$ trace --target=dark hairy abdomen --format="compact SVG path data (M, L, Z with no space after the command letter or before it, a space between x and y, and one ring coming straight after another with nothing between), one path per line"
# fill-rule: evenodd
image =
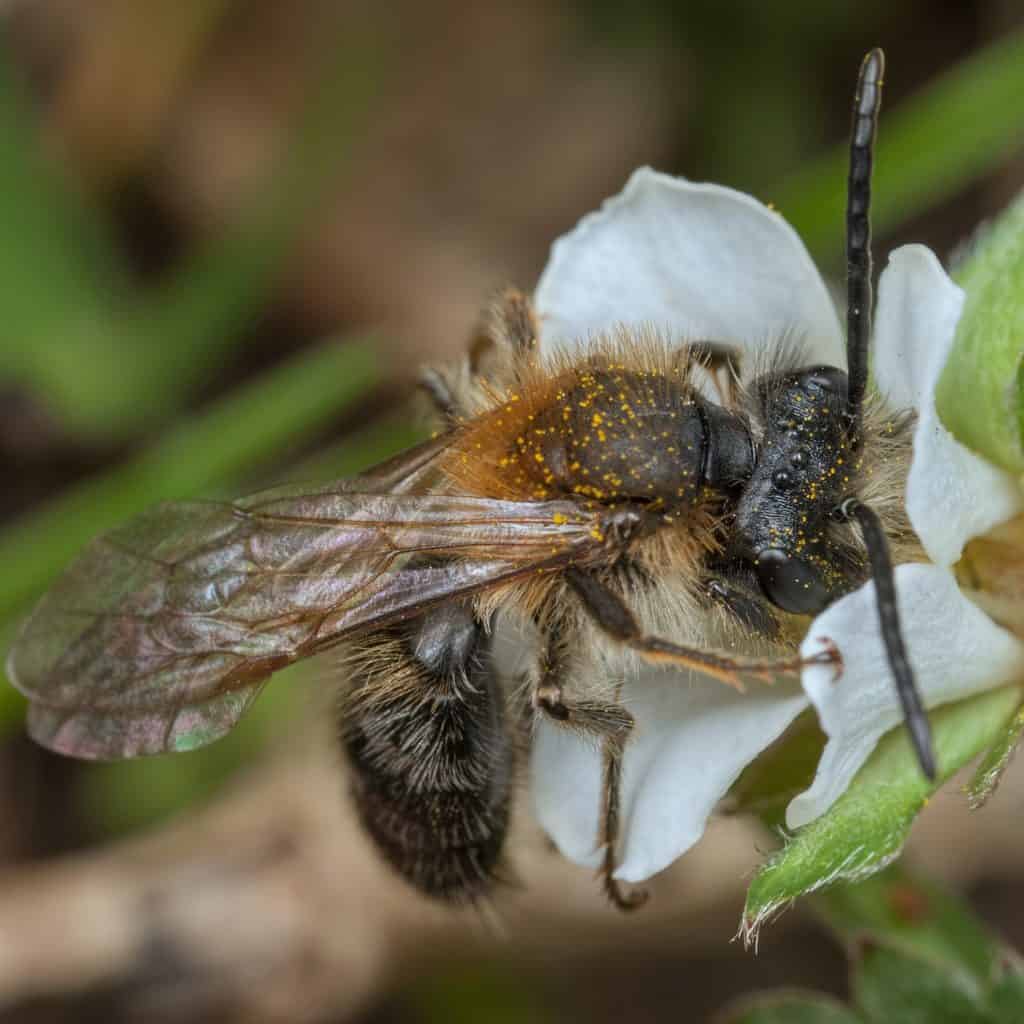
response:
M454 902L472 902L490 888L500 857L508 822L513 750L504 726L503 698L489 662L489 638L468 607L454 603L367 638L351 661L354 688L342 711L341 736L353 770L355 800L364 826L386 859L411 883L430 896Z

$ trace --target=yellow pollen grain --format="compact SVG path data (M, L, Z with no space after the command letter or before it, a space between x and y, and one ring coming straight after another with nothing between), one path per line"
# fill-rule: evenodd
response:
M564 525L568 520L567 516L561 513L555 513L553 516L553 522L557 525Z

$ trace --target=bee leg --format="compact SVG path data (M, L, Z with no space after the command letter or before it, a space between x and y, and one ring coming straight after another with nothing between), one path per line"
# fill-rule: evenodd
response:
M452 425L459 420L461 410L452 388L442 372L432 367L427 367L421 370L418 383L420 388L426 396L443 422L447 425Z
M621 778L623 752L634 723L633 716L619 703L596 701L565 701L559 680L566 665L566 651L557 629L552 629L543 662L541 675L532 697L533 706L560 725L598 739L601 743L602 763L602 797L599 842L604 851L601 867L602 886L610 902L621 911L635 909L645 902L648 895L645 890L627 892L613 875L617 866L616 855L620 830Z
M536 345L538 330L537 319L529 299L523 292L510 288L500 294L485 315L480 326L471 339L466 356L453 366L441 368L426 368L420 374L419 385L446 426L454 426L471 415L465 396L466 389L490 373L500 378L514 377L516 358L531 353Z
M614 875L617 865L617 849L620 832L621 784L622 762L626 742L634 724L633 716L619 704L592 701L564 702L559 688L556 693L549 689L542 693L539 687L534 705L560 725L599 739L601 744L602 766L602 794L599 842L604 851L600 870L603 888L610 902L620 910L633 910L645 903L649 894L644 890L626 891Z
M755 597L746 590L718 577L713 577L703 581L704 592L710 602L722 608L735 620L749 630L769 640L778 640L780 636L780 625L778 620L763 600Z
M788 657L748 658L731 656L723 652L676 644L663 638L646 635L623 600L593 576L575 567L565 570L565 579L579 598L593 622L609 636L649 661L676 664L704 673L738 689L743 690L742 674L749 674L769 680L775 675L783 673L793 674L809 664L836 664L836 654L827 651L806 660L796 655Z
M481 328L471 344L469 352L470 371L475 375L480 373L487 354L494 348L503 348L517 355L529 353L535 348L538 335L538 322L529 297L517 289L507 288L498 296L485 315Z
M647 901L649 893L642 888L627 892L613 875L617 866L616 851L620 831L621 781L624 746L624 738L618 735L607 735L602 742L602 801L601 836L604 851L601 872L604 891L611 902L618 910L627 911L639 908Z
M685 350L688 357L694 357L707 367L723 405L734 405L738 398L742 357L740 351L725 343L709 341L698 341L689 343Z

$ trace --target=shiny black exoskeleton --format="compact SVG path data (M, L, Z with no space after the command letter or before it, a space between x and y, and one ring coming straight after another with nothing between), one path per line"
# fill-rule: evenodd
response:
M835 511L849 492L852 477L857 473L858 454L848 438L847 375L834 367L820 366L760 380L755 386L764 428L757 461L735 509L735 539L740 558L752 569L767 599L787 612L814 615L862 582L866 575L864 562L848 544L834 538Z

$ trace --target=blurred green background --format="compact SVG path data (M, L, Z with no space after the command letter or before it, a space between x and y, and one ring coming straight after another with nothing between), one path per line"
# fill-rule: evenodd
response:
M773 204L794 223L825 271L842 270L845 134L854 75L865 49L881 44L889 57L875 188L875 256L904 241L924 241L946 258L1024 185L1024 16L1018 3L860 2L765 4L753 0L524 3L472 0L372 5L319 0L8 0L0 4L0 403L0 649L32 601L89 537L161 498L232 493L287 478L318 480L355 473L422 435L408 395L415 365L459 352L490 292L507 282L532 287L552 242L643 164L744 189ZM72 850L166 817L206 796L273 737L281 719L300 712L308 675L274 683L248 720L228 740L191 756L112 766L80 765L37 751L21 734L22 701L5 682L0 689L0 855L7 864ZM535 997L492 965L388 996L374 1017L381 1020L576 1019L559 997ZM629 972L638 984L627 1004L667 1021L678 990L659 980L656 959ZM624 996L601 1000L593 984L588 1019L611 1019ZM672 965L679 986L701 980L706 964ZM762 957L755 983L789 979L792 957L774 973ZM826 958L817 973L838 977L840 960Z

